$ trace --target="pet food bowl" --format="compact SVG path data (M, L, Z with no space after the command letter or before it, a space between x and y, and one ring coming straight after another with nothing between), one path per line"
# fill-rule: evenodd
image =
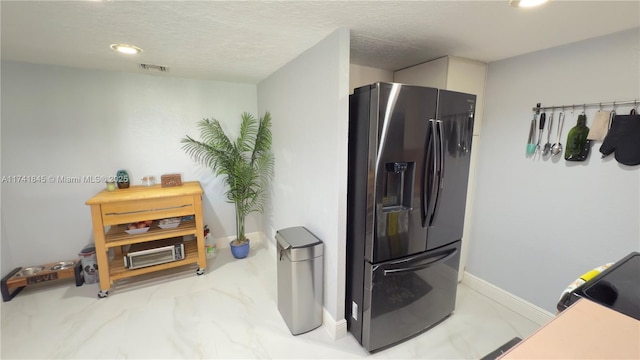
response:
M44 268L43 266L32 266L34 267L30 267L24 268L15 274L15 276L20 277L31 276L45 269Z
M57 271L66 269L70 268L74 266L75 262L71 261L63 261L55 264L49 269L52 271Z

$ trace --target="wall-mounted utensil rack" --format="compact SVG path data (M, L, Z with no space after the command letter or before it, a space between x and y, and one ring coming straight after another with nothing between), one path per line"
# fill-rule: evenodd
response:
M619 105L626 105L633 104L636 109L640 103L640 100L630 100L626 101L613 101L593 103L562 105L544 106L542 107L538 106L532 108L532 111L539 113L540 111L549 110L562 109L563 111L569 109L573 110L582 108L584 111L588 107L597 107L601 108L605 106L611 106L615 109Z

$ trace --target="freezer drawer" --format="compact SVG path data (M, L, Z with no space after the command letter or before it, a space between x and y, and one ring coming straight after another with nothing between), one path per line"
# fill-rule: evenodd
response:
M378 350L411 337L433 326L451 314L454 310L457 287L457 276L460 257L460 240L437 249L414 256L378 264L365 263L365 281L363 303L361 307L362 327L361 344L369 351Z

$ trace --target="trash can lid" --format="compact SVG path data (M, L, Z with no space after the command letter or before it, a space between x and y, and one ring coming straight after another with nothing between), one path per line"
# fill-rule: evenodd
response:
M276 236L279 236L281 240L287 243L289 248L301 248L313 246L317 245L322 244L322 241L320 240L303 226L299 226L282 229L277 231Z
M79 254L79 256L83 256L92 254L96 252L95 246L93 245L89 245L84 248L83 248Z

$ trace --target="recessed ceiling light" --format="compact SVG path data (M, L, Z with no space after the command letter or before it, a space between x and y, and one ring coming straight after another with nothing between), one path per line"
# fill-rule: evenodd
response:
M137 54L142 52L143 50L140 48L132 45L124 44L113 44L110 46L113 50L126 54Z
M549 0L510 0L509 2L511 6L516 7L534 7L542 4L548 1Z

